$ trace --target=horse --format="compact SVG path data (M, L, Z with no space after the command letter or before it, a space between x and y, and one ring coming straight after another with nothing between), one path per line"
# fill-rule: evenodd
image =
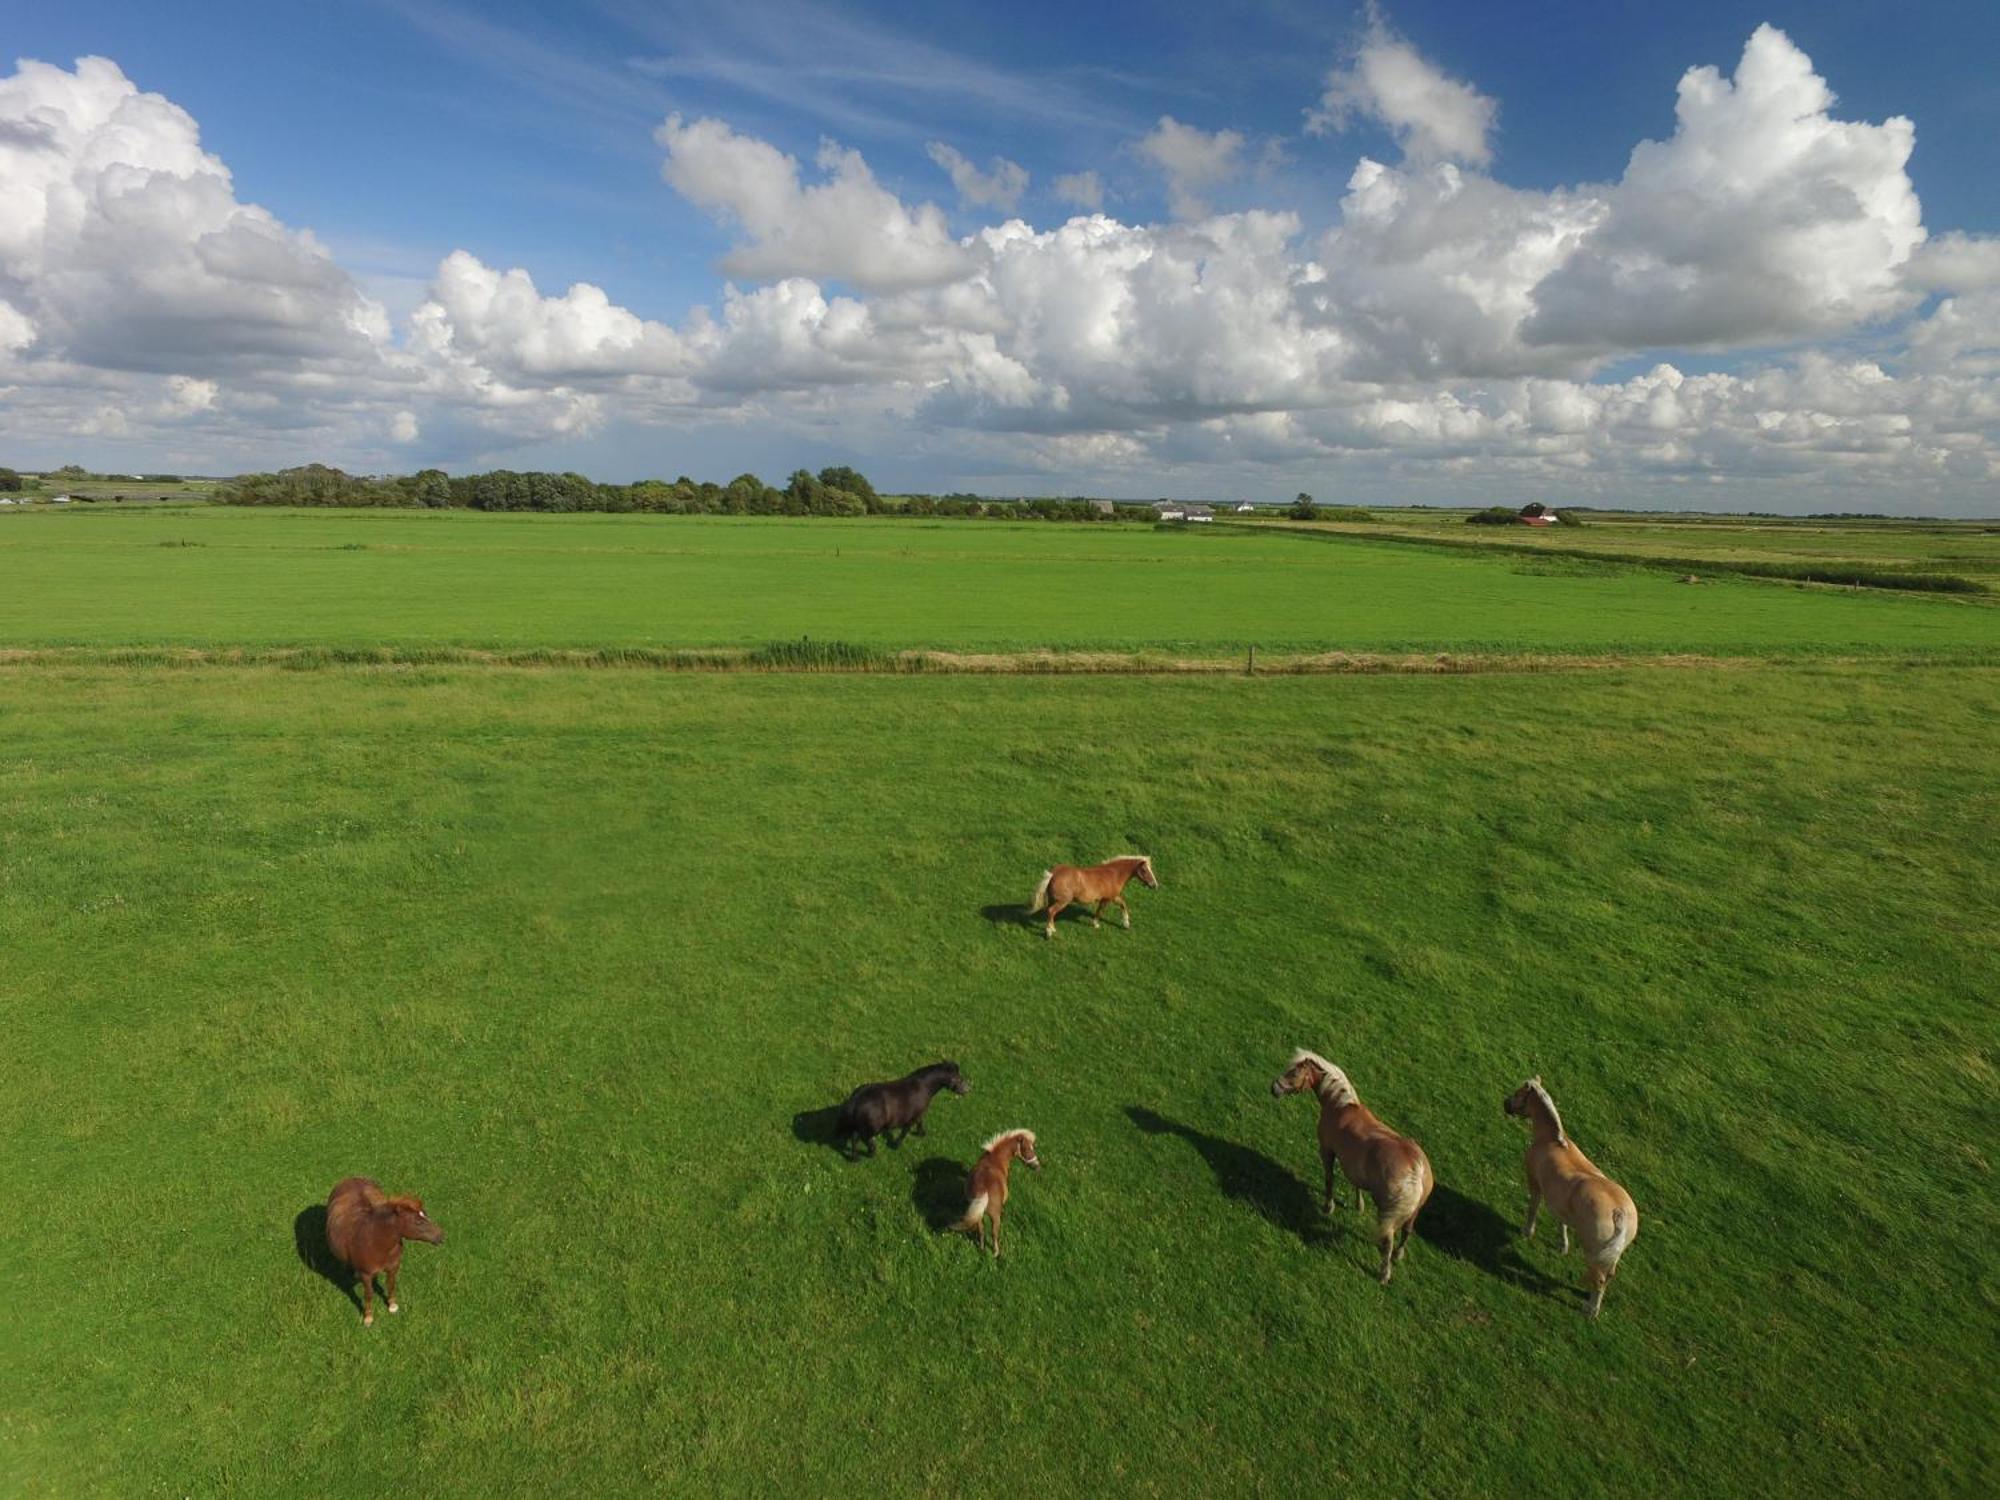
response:
M1639 1222L1635 1203L1625 1189L1601 1172L1567 1136L1555 1106L1538 1077L1530 1078L1502 1103L1505 1114L1529 1119L1534 1133L1523 1161L1528 1197L1523 1237L1533 1240L1540 1206L1545 1199L1562 1226L1561 1253L1568 1254L1572 1228L1582 1243L1589 1296L1586 1312L1591 1319L1599 1316L1605 1292L1624 1252L1636 1237Z
M364 1326L372 1325L373 1280L377 1272L387 1272L387 1311L392 1314L399 1312L396 1293L403 1241L409 1238L440 1245L445 1237L441 1228L429 1219L419 1198L412 1196L386 1197L375 1180L352 1176L336 1184L328 1199L325 1231L330 1251L357 1275L361 1283Z
M1040 1171L1034 1132L1024 1129L1013 1129L992 1137L982 1145L982 1155L969 1177L967 1187L969 1203L967 1214L955 1227L962 1232L978 1231L981 1249L985 1244L985 1220L991 1217L993 1236L992 1255L997 1260L1001 1253L1001 1231L1002 1211L1009 1192L1008 1181L1010 1162L1017 1156L1033 1170Z
M1131 929L1129 906L1121 893L1135 874L1149 888L1157 889L1159 884L1148 856L1128 854L1091 867L1060 865L1044 872L1028 909L1030 917L1048 907L1045 937L1054 938L1056 917L1068 905L1075 901L1095 902L1092 926L1098 929L1105 906L1115 901L1121 908L1124 929Z
M855 1090L842 1105L834 1129L834 1141L848 1143L843 1149L851 1154L856 1140L866 1144L866 1156L875 1155L874 1136L899 1128L903 1133L890 1144L899 1146L910 1133L925 1134L924 1115L941 1088L962 1096L971 1090L955 1062L941 1061L912 1072L901 1080L863 1085Z
M1416 1142L1395 1132L1363 1105L1344 1071L1314 1053L1300 1048L1270 1087L1275 1099L1296 1092L1314 1091L1322 1102L1317 1134L1325 1176L1324 1213L1335 1212L1335 1164L1355 1188L1355 1206L1358 1211L1364 1190L1373 1200L1377 1214L1377 1240L1381 1251L1380 1284L1390 1283L1393 1263L1404 1258L1416 1217L1436 1185L1427 1155Z

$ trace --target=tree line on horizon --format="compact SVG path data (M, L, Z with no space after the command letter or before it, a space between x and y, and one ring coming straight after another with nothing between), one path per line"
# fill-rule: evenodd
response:
M235 505L420 508L507 511L859 517L881 515L1068 520L1154 521L1152 506L1115 503L1108 514L1087 498L992 500L969 494L881 496L866 477L848 465L795 471L782 490L747 472L722 485L682 476L672 481L649 479L625 485L601 483L576 473L498 470L455 477L435 468L403 476L365 477L315 463L274 472L245 474L223 483L214 498Z

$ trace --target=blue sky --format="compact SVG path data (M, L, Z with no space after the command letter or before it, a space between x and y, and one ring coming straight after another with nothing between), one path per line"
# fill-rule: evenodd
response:
M2000 178L1988 160L2000 113L2000 6L1986 4L1390 5L824 5L379 3L173 7L83 2L17 9L0 33L8 59L108 58L133 94L163 96L189 122L81 123L119 83L25 82L0 115L64 111L67 178L0 151L0 193L34 194L44 239L0 244L0 296L23 328L0 379L0 443L22 463L84 457L220 469L322 458L364 468L572 465L607 478L851 461L894 485L1032 492L1287 494L1299 486L1387 501L1554 493L1780 509L1989 509L2000 462L1992 347L2000 341ZM87 310L71 304L56 205L119 149L187 182L190 134L227 172L234 203L188 207L189 283L105 258ZM276 221L296 264L216 284L209 234L249 205ZM1682 130L1675 89L1696 67L1715 67L1727 95ZM1760 52L1766 109L1737 72L1755 35L1778 36ZM1646 181L1626 176L1641 141L1669 146ZM1771 130L1746 171L1729 143ZM1683 243L1673 192L1702 204ZM1364 160L1383 170L1365 204L1354 183ZM601 289L604 308L565 300L577 282ZM1074 215L1112 227L1055 241ZM1835 97L1793 108L1810 78Z

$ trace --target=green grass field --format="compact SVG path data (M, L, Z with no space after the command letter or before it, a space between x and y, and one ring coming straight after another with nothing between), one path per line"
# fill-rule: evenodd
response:
M2000 588L2000 521L1887 522L1869 519L1816 520L1759 517L1681 516L1656 513L1588 512L1582 527L1553 526L1548 528L1467 526L1464 512L1384 508L1368 523L1313 523L1357 538L1393 534L1471 545L1527 545L1558 557L1604 552L1667 559L1707 560L1717 565L1774 563L1822 566L1842 564L1904 572L1950 574Z
M1713 1492L1976 1493L1994 1475L1995 1194L1995 680L1985 671L1800 668L1705 673L1291 680L702 677L487 669L171 672L94 668L0 673L0 941L9 957L0 1099L12 1205L0 1221L0 1481L26 1494L351 1492L388 1481L418 1493L855 1491L1294 1492L1345 1481L1396 1493L1706 1489ZM1291 1045L1345 1062L1368 1101L1427 1144L1443 1184L1398 1282L1379 1289L1359 1220L1316 1215L1311 1105L1265 1092ZM1544 1074L1576 1138L1635 1192L1645 1224L1597 1326L1579 1316L1573 1265L1515 1241L1521 1137L1499 1100L1530 1069ZM295 1253L294 1220L356 1170L424 1194L448 1241L409 1251L404 1313L364 1333L350 1301ZM945 1054L964 1064L975 1092L938 1103L929 1138L851 1165L793 1128L853 1085ZM1164 889L1137 893L1132 933L1075 922L1048 945L1014 915L1045 862L1135 846L1155 854ZM983 1135L1019 1123L1040 1131L1047 1170L1018 1182L1002 1264L933 1229Z
M895 648L1165 648L1199 653L1270 649L1767 653L1992 651L2000 648L2000 602L1783 585L1723 577L1688 588L1661 571L1536 558L1497 559L1397 544L1330 543L1229 527L1185 530L1021 523L510 515L443 512L271 512L204 507L113 513L16 514L0 517L0 644L55 645L618 647L743 645L806 634Z
M2000 692L1989 603L1748 582L1679 589L1650 573L1290 538L996 525L190 511L0 519L0 649L81 645L0 662L0 1495L947 1494L1666 1494L1987 1495L1997 1484L2000 994ZM1229 643L1282 631L1311 647L1418 640L1577 651L1642 634L1665 650L1741 645L1747 663L1445 677L811 675L449 665L170 668L115 663L121 645L746 643L806 632L888 644ZM1344 1063L1367 1103L1426 1145L1441 1183L1392 1287L1378 1287L1363 1219L1318 1214L1312 1103L1267 1092L1294 1045ZM1596 1324L1581 1317L1580 1264L1519 1240L1521 1127L1499 1105L1528 1072L1542 1073L1574 1138L1637 1198L1643 1225ZM324 1265L315 1212L351 1173L424 1196L447 1241L408 1247L400 1313L369 1328ZM848 1163L820 1135L847 1089L945 1056L962 1063L974 1092L937 1102L927 1137ZM1164 886L1133 892L1134 931L1071 920L1046 944L1021 909L1047 863L1149 851ZM1017 1174L1001 1263L942 1231L982 1138L1016 1124L1038 1130L1045 1171Z

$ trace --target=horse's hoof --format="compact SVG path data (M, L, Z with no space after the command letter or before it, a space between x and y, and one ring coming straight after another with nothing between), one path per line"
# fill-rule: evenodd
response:
M387 1313L394 1314L399 1312L399 1305L392 1301L387 1304Z
M370 1313L364 1315L363 1323L365 1327L372 1326L374 1316Z

